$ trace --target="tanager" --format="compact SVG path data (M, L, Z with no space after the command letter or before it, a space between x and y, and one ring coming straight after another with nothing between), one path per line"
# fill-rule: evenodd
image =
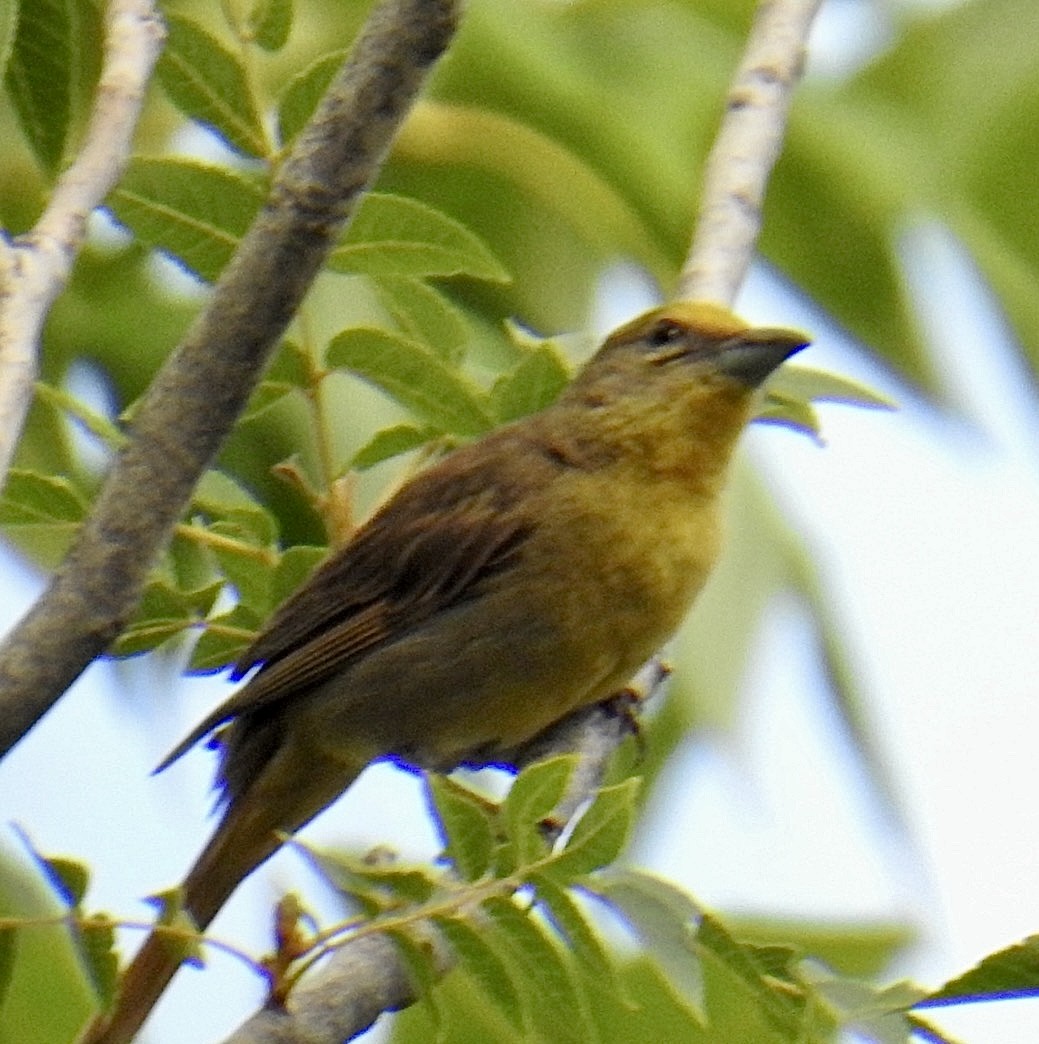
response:
M387 757L437 771L479 761L498 761L575 710L609 698L675 631L701 589L718 554L720 499L735 442L751 416L754 392L774 369L808 343L800 332L752 328L718 305L682 302L652 310L614 332L553 405L451 453L409 481L283 604L234 667L233 679L256 673L170 753L161 768L218 729L222 818L182 885L183 905L203 930L244 877L345 790L369 763ZM113 1011L94 1020L82 1040L115 1044L131 1040L178 964L160 936L150 936L125 974Z

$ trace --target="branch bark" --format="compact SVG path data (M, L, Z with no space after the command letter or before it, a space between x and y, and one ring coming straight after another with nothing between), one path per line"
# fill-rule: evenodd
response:
M726 112L706 164L701 205L692 244L673 296L679 300L711 300L731 306L751 266L762 222L762 211L768 180L782 145L790 104L803 70L807 37L822 0L761 0L742 60L727 94Z
M106 11L103 59L96 97L79 155L58 180L46 208L33 230L8 242L0 238L0 488L4 482L28 412L37 373L40 332L51 305L66 284L76 255L84 242L87 218L116 184L127 163L148 80L165 39L161 18L151 0L111 0Z
M451 40L458 21L458 0L383 0L372 13L352 53L276 177L267 202L217 284L210 301L145 394L133 426L131 443L114 464L94 509L43 595L0 648L0 754L11 748L51 706L78 675L117 636L137 602L150 564L164 546L200 475L212 461L260 377L272 351L363 192L379 170L395 134L424 83L431 67Z

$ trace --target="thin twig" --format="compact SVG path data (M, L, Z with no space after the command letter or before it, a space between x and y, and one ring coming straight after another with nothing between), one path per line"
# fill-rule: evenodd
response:
M0 240L0 488L4 482L28 412L37 373L41 329L52 303L66 284L76 256L84 241L88 216L116 184L126 165L148 81L164 40L163 24L152 0L111 0L106 11L103 60L95 101L78 155L58 180L44 212L32 230L9 241Z
M731 305L751 265L762 222L762 210L768 180L782 145L791 98L802 74L807 37L821 0L762 0L741 62L727 96L726 113L707 161L700 210L691 247L674 293L675 300L709 300Z
M333 83L275 179L267 203L218 282L208 304L152 384L137 412L130 445L118 457L91 514L45 592L0 649L0 753L5 752L43 715L87 665L118 635L139 597L148 568L165 544L200 475L213 459L256 384L280 336L364 191L380 168L394 136L435 62L453 36L458 16L458 0L384 0L374 10L350 58Z

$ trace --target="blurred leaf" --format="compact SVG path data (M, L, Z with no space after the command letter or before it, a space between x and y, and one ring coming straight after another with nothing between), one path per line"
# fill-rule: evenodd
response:
M207 619L201 634L193 649L186 671L190 674L203 674L219 672L237 661L259 632L262 619L253 608L245 605L238 605L228 612Z
M1039 936L1031 936L1021 942L989 955L964 974L951 980L916 1003L915 1007L930 1007L1016 997L1027 997L1039 995Z
M363 471L393 457L416 449L428 442L438 434L437 429L406 424L401 424L376 432L371 439L354 454L349 463L349 468Z
M694 933L703 913L695 901L671 883L657 876L633 870L612 868L583 883L584 887L613 907L628 924L649 952L661 965L674 989L697 1013L703 1012L705 1002L702 969L694 947Z
M5 79L8 66L14 47L19 20L21 0L8 0L8 2L0 5L0 79ZM0 1007L2 1007L2 1000L0 1000Z
M327 363L330 367L348 369L393 397L423 421L451 434L470 435L481 434L492 425L484 403L483 393L460 374L450 368L422 344L376 329L355 328L343 331L332 340L327 351Z
M11 469L0 495L0 526L14 539L23 539L32 547L35 558L52 567L63 557L88 510L88 502L76 487L64 477L43 475L19 469Z
M810 920L752 917L728 914L725 922L736 937L759 944L782 944L796 947L801 953L823 961L844 976L875 977L884 972L895 958L915 942L916 934L907 924L879 922L838 921L833 923Z
M485 875L490 867L494 844L492 821L487 810L475 795L443 776L427 773L425 779L429 799L434 811L445 848L445 854L453 863L460 877L467 881L476 881Z
M5 81L20 127L38 161L48 174L55 175L63 157L72 114L72 83L74 36L72 0L30 0L13 8L7 19L8 42L13 12L17 10L17 30L6 66Z
M115 997L119 980L119 962L115 947L116 935L114 923L106 915L96 914L82 922L76 935L81 958L101 1006L105 1008L110 1006Z
M636 802L640 787L640 779L630 778L621 783L600 789L589 808L582 814L561 852L546 870L555 880L564 880L580 874L587 874L614 861L623 849L630 835L636 811Z
M777 392L785 397L809 401L827 401L868 408L895 409L897 404L882 393L854 379L809 367L796 365L784 365L774 372L765 386L766 393Z
M539 411L554 402L570 379L570 372L565 362L556 350L549 345L545 344L531 351L510 371L496 381L490 393L489 401L490 407L497 421L506 423Z
M480 239L455 220L429 206L404 197L369 192L363 199L339 247L332 252L328 264L332 271L398 277L423 277L467 275L473 278L506 283L510 276Z
M249 15L249 28L255 41L264 49L270 51L278 51L286 44L291 29L293 17L293 0L255 0Z
M565 792L577 762L577 755L566 755L535 762L523 769L514 780L502 805L502 810L518 866L521 867L543 857L547 850L547 844L543 829L543 822L554 810Z
M194 626L207 615L223 586L221 581L213 582L196 590L186 591L174 586L165 578L157 577L150 580L145 588L132 620L106 653L116 657L132 656L155 648L171 638L175 638Z
M525 1023L522 999L508 967L481 929L460 917L436 917L433 922L447 941L463 969L487 996L517 1031L523 1032Z
M434 1039L440 1038L439 1030L442 1020L440 1014L436 987L441 977L435 963L433 951L427 940L415 936L405 929L391 928L386 933L394 942L398 955L405 966L417 996L424 1004L433 1021L435 1029Z
M462 360L469 337L469 332L462 313L439 292L420 280L404 277L382 276L372 280L381 300L407 336L428 346L448 363L457 363Z
M231 147L247 155L261 157L267 155L268 147L261 120L256 110L247 75L238 58L198 23L184 17L166 12L167 42L155 72L160 82L175 105L187 116L209 127Z
M182 158L137 159L131 163L119 185L109 197L107 203L116 219L127 227L144 243L168 253L205 281L215 281L264 202L264 190L255 180L229 170Z
M604 943L590 923L569 890L559 885L550 877L540 874L532 879L538 902L546 916L579 960L586 974L590 975L604 989L614 994L621 989L620 980Z
M311 117L319 101L348 54L346 50L339 50L318 59L291 79L282 93L278 108L279 137L283 145L289 145Z
M121 449L129 442L129 438L116 424L64 390L52 386L38 380L35 385L35 392L37 397L81 425L109 448L115 450Z
M285 550L280 556L272 578L271 597L273 606L278 606L304 582L314 570L328 555L327 547L304 545L296 545Z
M498 897L486 900L481 906L499 930L498 936L523 974L526 988L538 998L538 1003L532 1014L536 1015L535 1026L539 1029L547 1025L551 1028L553 1044L572 1041L576 1044L594 1044L599 1038L591 1019L588 1001L575 981L567 954L553 944L535 920L510 900Z
M787 970L795 955L789 948L761 947L737 942L719 920L708 914L702 917L695 938L695 945L702 957L707 952L723 963L752 993L769 1023L781 1032L793 1036L803 1024L805 1001L801 989L787 990L779 984L789 978Z
M73 1039L95 1006L94 989L85 972L81 953L66 925L33 925L3 932L0 947L4 952L0 965L0 1040L14 1044L52 1044ZM0 851L0 918L50 919L63 911L50 888L5 849Z
M348 897L360 903L370 915L398 906L425 902L434 894L438 886L438 876L431 866L398 863L394 853L379 848L363 859L332 849L318 849L312 846L303 846L314 859L319 870L334 887Z

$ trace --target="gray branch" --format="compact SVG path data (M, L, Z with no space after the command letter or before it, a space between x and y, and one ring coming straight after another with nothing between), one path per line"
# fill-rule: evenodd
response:
M822 0L761 0L744 54L727 96L726 112L707 161L700 211L691 248L675 291L675 299L705 299L728 305L734 301L753 259L762 222L762 210L769 177L781 148L793 93L802 75L807 37Z
M65 286L74 260L85 238L87 218L116 184L127 163L146 87L164 38L163 24L151 0L111 0L106 11L102 66L94 103L81 147L71 165L59 177L44 212L32 230L7 242L0 238L0 488L4 482L28 412L38 368L40 332L53 301Z
M166 543L200 476L214 458L259 379L281 335L366 188L380 168L394 136L425 81L431 66L451 40L458 20L458 0L384 0L375 8L353 51L275 179L266 204L215 287L209 303L151 385L136 414L130 444L116 461L90 516L43 595L0 647L0 754L15 744L120 632L138 600L149 568Z

